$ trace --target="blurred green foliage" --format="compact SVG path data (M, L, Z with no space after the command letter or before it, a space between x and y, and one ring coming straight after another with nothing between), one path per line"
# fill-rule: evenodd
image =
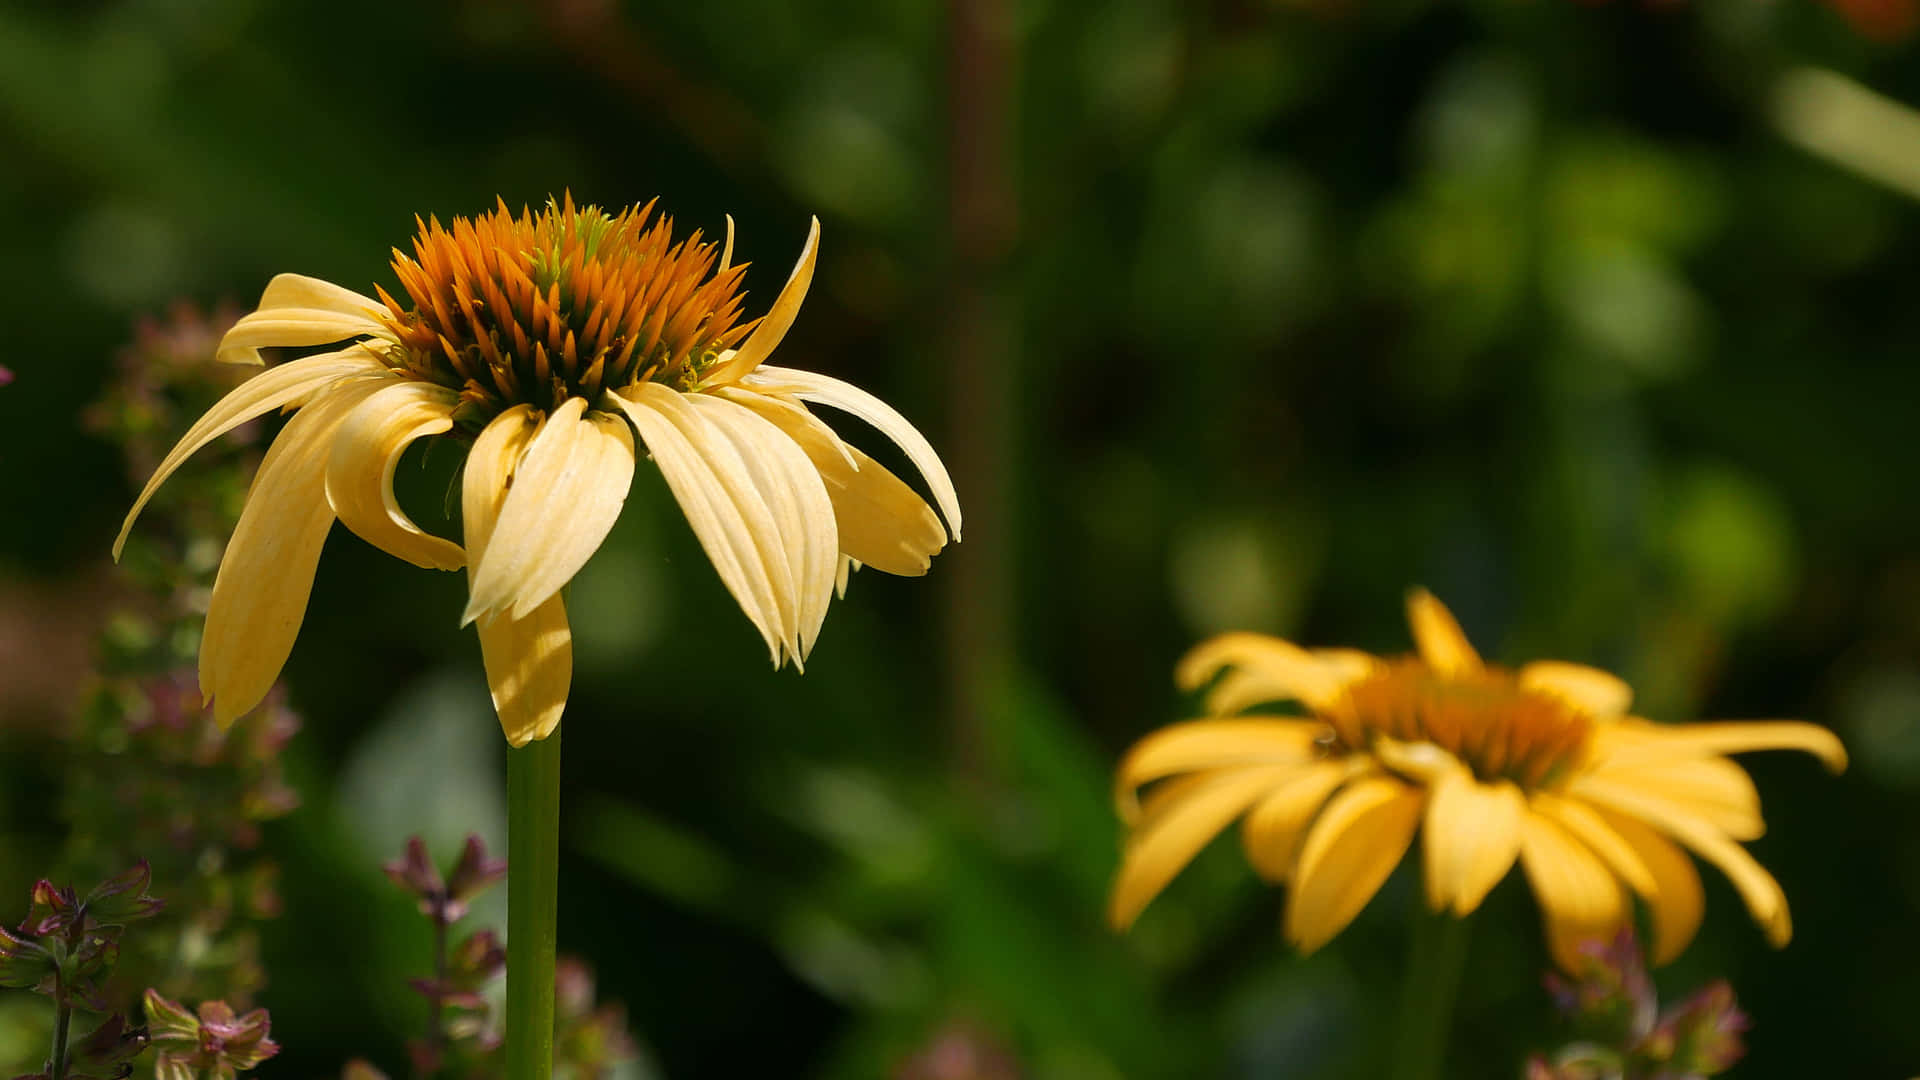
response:
M612 206L658 196L687 228L737 220L753 313L774 294L814 212L825 220L819 279L782 356L873 389L922 426L954 467L970 529L923 582L859 573L802 675L771 670L656 476L643 468L619 529L573 586L577 671L568 711L561 948L587 957L664 1077L917 1075L934 1048L1039 1080L1372 1075L1404 955L1411 882L1398 878L1330 950L1300 959L1278 940L1278 901L1222 842L1188 870L1125 939L1100 922L1119 835L1107 803L1110 764L1131 739L1194 708L1171 690L1172 661L1202 634L1241 627L1390 652L1406 647L1398 602L1411 583L1433 587L1496 658L1566 657L1620 670L1651 717L1805 715L1839 729L1858 765L1837 782L1802 760L1753 762L1773 830L1753 846L1793 899L1796 940L1776 955L1710 872L1706 930L1661 984L1730 978L1755 1025L1739 1076L1906 1075L1920 1058L1910 958L1920 952L1920 842L1898 827L1920 798L1920 509L1908 506L1920 336L1920 214L1909 200L1794 148L1772 126L1770 96L1789 70L1822 65L1920 102L1913 45L1869 38L1810 2L1585 5L1557 0L1295 4L1269 0L793 0L661 6L621 0L90 0L0 3L0 274L12 381L0 404L0 883L34 881L67 839L55 732L76 717L101 616L123 594L106 552L138 479L82 422L139 319L182 301L246 303L286 269L369 289L422 216L574 195ZM384 558L342 530L332 538L286 680L306 726L286 753L301 810L265 828L285 906L261 940L281 1076L328 1076L359 1055L398 1075L426 1016L405 980L428 966L428 939L378 867L410 833L445 851L473 831L502 847L501 750L471 637L454 626L465 584ZM1508 882L1476 929L1453 1075L1511 1076L1552 1038L1536 922L1525 890ZM419 520L436 529L453 455L427 455L399 481ZM0 1041L22 1023L0 998Z

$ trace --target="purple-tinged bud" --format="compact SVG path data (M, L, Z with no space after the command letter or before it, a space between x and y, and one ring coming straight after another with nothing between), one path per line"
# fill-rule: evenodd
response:
M149 987L144 996L144 1010L151 1038L156 1043L166 1043L189 1041L197 1043L199 1034L199 1020L183 1006L163 996L155 989Z
M0 366L0 388L8 385L13 381L15 377L11 370L3 366Z
M408 837L404 857L384 864L383 870L397 886L421 899L423 912L433 914L427 904L445 895L445 888L442 878L430 858L422 838L416 835Z
M98 925L116 927L157 914L164 906L164 901L146 894L152 878L148 862L142 858L132 868L103 882L90 891L81 906L87 918Z
M488 928L469 935L450 953L448 966L450 981L466 987L480 987L505 971L506 951L495 933Z
M483 839L476 834L468 834L460 857L447 880L447 892L451 901L460 905L463 915L465 905L485 890L502 880L508 871L505 859L489 859ZM448 921L456 920L459 915L452 915Z
M1560 1010L1580 1028L1604 1042L1611 1044L1629 1043L1643 1036L1653 1026L1658 1002L1640 950L1631 930L1624 927L1611 942L1590 941L1580 946L1581 959L1573 980L1551 972L1545 978L1546 987Z
M169 1080L178 1075L192 1080L205 1070L218 1078L232 1078L236 1072L249 1070L278 1053L280 1048L270 1037L270 1016L261 1008L238 1016L226 1002L217 1000L202 1003L197 1016L150 988L145 998L152 1043L157 1048L156 1076Z
M29 913L20 925L20 931L31 936L44 936L68 931L80 916L79 903L74 889L57 887L46 879L40 879L32 890Z
M557 1017L563 1020L584 1016L592 1010L595 997L595 980L592 972L585 963L574 957L560 957L556 962L555 989L555 1009Z
M1643 1043L1642 1057L1669 1067L1669 1071L1686 1076L1712 1076L1727 1070L1744 1056L1745 1049L1741 1034L1750 1028L1750 1021L1739 1008L1730 984L1722 980L1710 984L1679 1005L1667 1011Z

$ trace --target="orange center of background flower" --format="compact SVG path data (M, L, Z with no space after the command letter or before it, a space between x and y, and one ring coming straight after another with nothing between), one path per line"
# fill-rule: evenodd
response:
M1557 696L1521 687L1511 672L1491 667L1478 673L1441 676L1415 658L1387 662L1373 674L1349 686L1340 701L1322 714L1346 750L1366 753L1382 735L1407 743L1432 743L1461 760L1482 782L1508 778L1526 788L1537 788L1560 778L1585 748L1593 725L1590 716Z
M388 361L408 375L461 390L465 407L455 417L473 426L515 403L550 410L575 395L593 402L603 391L651 380L688 389L723 350L733 347L753 324L736 325L742 300L736 291L745 263L714 271L720 253L697 232L674 244L671 216L652 216L653 203L610 216L594 206L576 210L570 196L561 204L513 216L503 202L492 212L472 219L457 216L449 229L435 219L420 223L412 258L395 249L392 265L412 306L404 307L382 288L389 324L402 345Z

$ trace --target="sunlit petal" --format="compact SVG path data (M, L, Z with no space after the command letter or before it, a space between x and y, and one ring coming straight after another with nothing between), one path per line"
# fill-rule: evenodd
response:
M1425 798L1420 790L1388 777L1371 777L1349 784L1327 803L1312 826L1299 855L1285 917L1286 937L1304 952L1313 952L1344 929L1371 899L1410 846Z
M1433 909L1463 916L1472 912L1511 867L1518 852L1527 799L1512 782L1481 783L1466 769L1457 765L1441 772L1432 790L1425 817L1423 837L1428 904Z
M1334 792L1356 774L1353 761L1316 761L1303 766L1284 780L1249 811L1243 823L1242 836L1244 849L1250 863L1263 878L1276 883L1285 882L1291 877L1300 848L1314 818Z
M1623 715L1632 703L1632 689L1625 681L1610 673L1593 667L1565 662L1547 660L1528 663L1519 669L1518 680L1522 687L1547 691L1555 694L1596 717L1606 718Z
M462 618L463 625L484 614L503 613L522 620L565 585L597 549L616 521L630 486L634 462L632 438L626 423L613 415L587 412L585 400L571 397L554 412L529 444L483 553L476 557L470 602Z
M1482 662L1451 612L1426 589L1414 589L1409 593L1407 601L1408 617L1419 654L1430 668L1442 675L1470 674L1482 670Z
M1124 929L1188 862L1261 794L1291 771L1283 767L1236 770L1205 782L1155 816L1130 842L1111 896L1108 921L1117 929Z
M1116 773L1115 800L1123 819L1131 820L1137 812L1136 790L1145 784L1171 775L1229 764L1266 765L1310 762L1315 756L1315 740L1324 734L1324 726L1314 722L1277 719L1241 720L1228 719L1188 721L1157 730L1136 743L1122 761Z
M1676 959L1694 937L1703 919L1705 898L1701 882L1691 859L1666 837L1632 817L1599 809L1598 814L1622 841L1631 848L1651 877L1654 887L1649 899L1653 926L1652 963L1662 965Z
M125 518L112 552L117 561L135 520L164 481L194 453L218 437L277 408L302 405L319 390L344 380L362 377L388 377L385 367L364 348L352 347L341 351L304 358L269 368L235 388L199 418L161 462Z
M795 320L812 280L819 242L820 228L818 218L811 220L809 235L790 277L767 314L737 351L709 372L703 380L703 387L723 386L736 381L759 367L781 342ZM731 238L729 234L727 253L730 259Z
M1176 680L1184 690L1198 689L1223 668L1231 669L1207 695L1208 711L1225 714L1241 711L1252 705L1296 699L1312 708L1322 709L1335 700L1358 671L1346 657L1316 655L1280 639L1244 632L1217 635L1192 648L1182 659L1176 671Z
M203 695L211 702L216 722L225 726L257 705L280 674L303 618L320 552L335 517L325 495L325 473L333 439L351 409L388 383L380 379L357 379L327 389L296 413L270 447L254 480L216 576L201 644L198 674Z
M340 521L360 537L391 555L425 568L451 570L465 566L465 556L459 545L423 532L400 507L392 489L395 469L407 446L418 437L450 431L452 410L459 400L455 391L429 383L402 380L373 393L347 417L334 441L326 472L326 495Z

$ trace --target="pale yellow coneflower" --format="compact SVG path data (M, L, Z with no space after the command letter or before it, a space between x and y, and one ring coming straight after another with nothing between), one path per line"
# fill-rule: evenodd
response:
M567 200L535 214L498 208L472 219L421 222L411 257L395 249L392 264L408 302L366 296L317 279L283 273L219 344L218 360L260 365L259 347L343 347L277 365L241 385L196 422L160 465L128 515L114 552L157 487L196 450L236 426L276 409L297 410L266 454L217 574L200 654L200 687L223 725L254 707L279 675L303 617L321 548L335 518L380 549L422 567L469 570L470 598L462 623L476 622L489 683L507 740L517 747L554 731L571 685L571 637L560 591L600 545L618 516L641 451L655 461L725 585L764 638L774 663L804 660L818 633L831 596L857 564L904 576L924 573L949 536L938 515L903 481L847 443L808 409L810 402L848 411L892 438L924 476L957 541L962 518L949 476L927 440L893 409L867 392L825 375L764 364L792 324L812 279L820 229L816 219L795 270L763 319L741 325L739 285L745 265L731 265L731 218L726 245L672 239L671 220L646 206L611 215ZM412 440L451 433L470 440L461 496L465 546L424 532L402 512L391 487L396 462Z
M1511 671L1483 663L1445 607L1425 591L1414 591L1408 608L1418 656L1385 660L1354 650L1304 650L1281 640L1248 633L1226 634L1198 645L1179 665L1179 682L1193 690L1225 672L1205 698L1209 718L1170 726L1138 742L1117 770L1117 800L1132 835L1111 898L1110 920L1123 929L1200 849L1242 814L1245 854L1262 877L1290 886L1283 926L1290 941L1308 952L1328 942L1361 911L1422 831L1426 899L1431 909L1464 917L1519 862L1541 908L1555 959L1570 967L1582 940L1610 935L1631 914L1629 892L1650 906L1657 964L1680 954L1704 915L1701 881L1683 847L1725 872L1774 946L1784 945L1792 930L1781 886L1740 844L1763 833L1758 796L1748 775L1725 754L1770 748L1807 750L1838 771L1846 755L1833 733L1812 724L1786 721L1662 725L1628 715L1631 688L1608 672L1570 663L1540 660ZM1298 702L1305 716L1249 715L1252 706ZM1143 804L1137 792L1155 783Z

